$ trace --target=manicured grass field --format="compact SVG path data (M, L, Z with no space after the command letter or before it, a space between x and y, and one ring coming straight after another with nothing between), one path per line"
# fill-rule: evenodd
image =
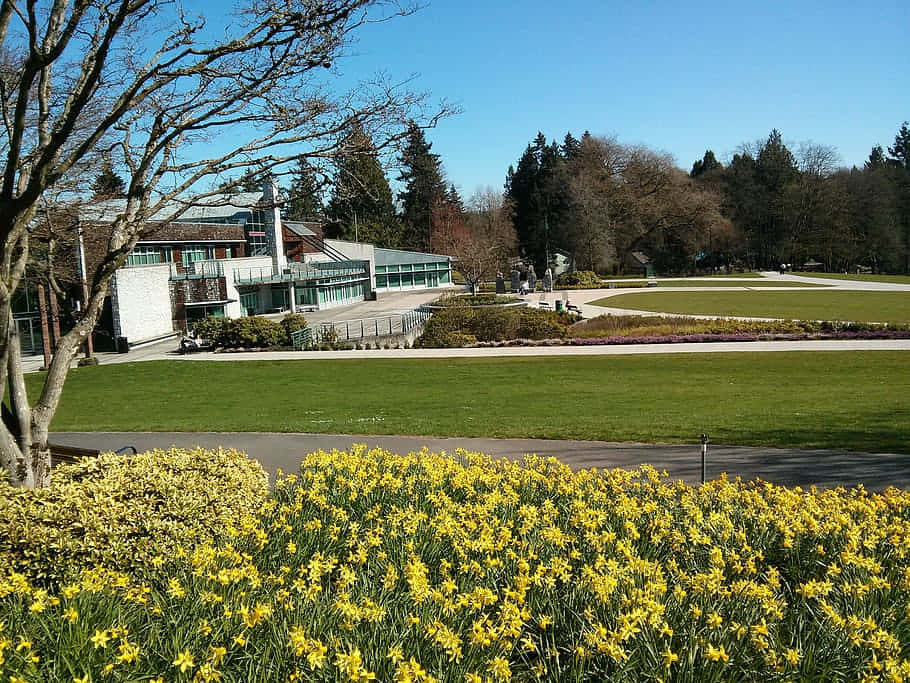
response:
M796 275L807 277L831 279L893 283L910 285L910 276L906 275L865 274L824 273L793 273Z
M842 291L825 290L821 291L775 292L749 290L745 291L695 292L668 292L650 291L619 295L590 302L595 305L637 310L696 315L710 315L815 320L845 320L865 322L887 322L895 324L910 324L910 292Z
M704 431L717 443L790 447L817 447L910 453L910 355L904 352L779 352L758 353L478 359L338 360L215 362L143 362L72 370L52 429L63 431L250 431L557 438L680 443L693 441ZM40 375L29 375L31 395L35 395Z
M713 279L693 279L682 280L666 280L658 279L658 289L670 287L736 287L740 288L757 287L791 288L796 287L825 288L829 285L806 282L797 282L757 278L753 280L748 280L741 278L736 278L737 281Z

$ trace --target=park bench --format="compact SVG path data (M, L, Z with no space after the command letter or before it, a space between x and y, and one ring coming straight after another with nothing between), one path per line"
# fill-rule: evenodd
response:
M94 449L90 449L59 444L50 443L48 444L51 454L52 465L63 464L70 464L75 463L85 457L97 457L101 451ZM129 445L118 449L115 453L120 454L129 451L136 455L137 449L133 446Z

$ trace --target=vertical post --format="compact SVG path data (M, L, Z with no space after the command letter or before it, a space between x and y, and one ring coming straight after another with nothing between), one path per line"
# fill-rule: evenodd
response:
M702 433L700 436L702 445L701 452L701 483L705 485L706 479L706 454L707 450L708 438L707 434Z
M49 367L51 356L50 335L45 296L45 290L43 285L39 284L37 287L37 292L41 325L44 368Z
M350 338L349 325L349 321L346 321L346 340L349 340Z
M85 358L91 358L93 354L93 347L92 330L88 330L85 346ZM82 283L83 299L83 315L87 311L89 298L88 286L84 278Z
M59 308L56 293L53 287L48 287L48 294L50 305L50 319L54 337L53 338L54 347L59 342L61 335L59 319Z
M364 336L364 321L362 318L360 321L360 338L362 339Z

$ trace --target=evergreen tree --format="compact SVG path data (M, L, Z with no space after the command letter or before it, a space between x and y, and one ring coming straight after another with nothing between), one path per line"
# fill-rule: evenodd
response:
M463 214L465 213L465 208L464 203L454 184L451 184L445 196L445 202L454 208L458 213Z
M433 230L434 208L445 199L446 189L439 156L431 152L432 145L426 139L423 129L412 122L409 127L405 146L399 159L402 171L397 180L404 184L404 189L398 196L402 208L401 221L404 227L404 240L407 247L419 251L428 251Z
M91 187L92 193L92 199L98 199L100 200L121 197L125 195L125 184L122 178L114 172L113 168L109 163L105 163L101 171L94 180Z
M894 145L888 148L890 156L889 160L892 164L901 168L906 171L910 171L910 127L908 127L908 122L904 121L900 130L895 137Z
M229 193L248 192L253 193L262 191L263 177L263 173L253 168L247 168L238 180L228 180L220 184L218 189L224 192Z
M872 148L868 159L864 165L864 169L868 170L885 167L886 161L884 154L884 151L881 145L877 145Z
M573 136L571 132L567 132L561 148L561 153L564 159L568 162L570 162L577 158L581 149L581 142Z
M331 222L326 230L326 236L372 243L380 247L397 248L402 246L402 230L395 213L392 192L372 141L362 130L351 136L347 151L339 161L327 214Z
M708 149L701 160L694 162L692 169L690 173L690 177L695 178L709 172L723 168L717 160L712 150Z
M323 207L321 195L314 170L301 158L297 163L294 169L290 187L287 193L287 202L285 206L285 216L287 220L298 221L318 219L323 215Z

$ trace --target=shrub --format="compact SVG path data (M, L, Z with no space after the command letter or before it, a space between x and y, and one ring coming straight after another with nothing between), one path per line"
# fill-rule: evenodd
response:
M556 286L572 286L597 288L601 286L601 278L595 272L586 270L582 271L578 271L561 273L556 279Z
M564 338L573 319L561 313L526 307L497 307L463 308L454 307L438 311L427 321L423 333L415 342L414 347L441 348L467 345L479 342L491 342L523 338L530 339Z
M304 315L297 313L290 313L283 318L280 323L284 331L285 337L284 343L289 346L292 345L292 333L306 328L308 324Z
M216 341L217 345L230 348L247 347L270 347L283 345L285 338L285 330L280 323L260 316L250 316L230 320L223 329L221 335Z
M97 565L128 572L142 573L156 556L171 557L180 549L222 538L226 530L246 516L255 513L267 495L267 475L259 464L236 450L197 450L156 450L133 456L108 454L82 459L79 463L55 467L50 487L34 490L16 489L0 482L0 566L22 573L39 584L54 585L80 570Z
M218 340L222 338L226 327L232 321L229 318L209 316L196 322L193 327L193 334L200 339L207 340L214 344L218 344Z

